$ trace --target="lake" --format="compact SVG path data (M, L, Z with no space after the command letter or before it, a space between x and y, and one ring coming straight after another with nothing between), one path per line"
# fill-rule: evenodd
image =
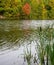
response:
M33 60L35 56L37 59L38 57L38 53L37 55L38 50L37 49L37 45L39 42L38 38L39 39L38 35L41 30L43 29L43 30L48 27L51 28L51 27L54 28L54 20L0 20L0 65L29 65L28 62L29 61L25 59L28 58L25 56L29 56L30 57L29 60L31 58L30 62L31 60L31 65L34 65L39 64L40 60L38 60L38 62L34 64ZM47 28L47 30L46 33L48 30ZM45 38L44 39L45 41Z

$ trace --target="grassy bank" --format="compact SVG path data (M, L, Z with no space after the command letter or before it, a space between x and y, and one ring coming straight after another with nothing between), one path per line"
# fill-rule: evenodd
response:
M37 0L31 0L33 1L29 0L30 1L24 0L10 0L12 1L8 0L10 1L6 0L0 0L0 19L18 19L22 20L23 19L28 19L26 20L30 19L31 21L31 19L35 20L33 19L37 20L41 20L46 19L44 20L49 19L47 20L52 19L50 20L54 19L54 1L53 0L49 0L45 1L46 0L39 0L41 1Z

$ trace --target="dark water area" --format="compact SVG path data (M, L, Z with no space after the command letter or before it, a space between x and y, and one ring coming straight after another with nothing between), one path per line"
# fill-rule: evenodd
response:
M26 50L29 51L29 54L31 49L31 54L34 56L37 51L35 51L36 46L37 44L36 40L38 39L37 36L38 34L36 29L40 27L44 28L48 26L51 27L53 25L54 25L54 20L50 21L51 20L36 20L38 21L34 20L20 20L22 21L18 20L0 20L0 65L28 65L27 61L24 61L24 54ZM31 65L34 65L33 61L31 60L32 61ZM39 64L39 59L38 62ZM52 27L54 28L54 26Z

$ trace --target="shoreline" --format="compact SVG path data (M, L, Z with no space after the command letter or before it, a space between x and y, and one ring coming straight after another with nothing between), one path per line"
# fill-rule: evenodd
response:
M54 20L54 19L29 19L28 17L28 19L17 17L7 17L0 15L0 20Z

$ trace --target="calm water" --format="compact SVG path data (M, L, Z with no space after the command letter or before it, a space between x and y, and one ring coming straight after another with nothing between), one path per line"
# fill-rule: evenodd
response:
M24 54L27 49L28 49L29 53L31 48L31 52L33 56L37 51L35 51L35 48L37 44L35 41L37 40L37 36L36 38L37 32L36 31L37 27L38 27L42 26L40 27L44 28L48 26L52 27L50 26L53 25L54 25L54 20L50 21L50 20L43 21L39 20L38 21L32 20L20 20L22 21L14 20L0 20L0 65L27 65L27 63L28 62L24 61ZM33 61L31 64L32 65L34 65Z

